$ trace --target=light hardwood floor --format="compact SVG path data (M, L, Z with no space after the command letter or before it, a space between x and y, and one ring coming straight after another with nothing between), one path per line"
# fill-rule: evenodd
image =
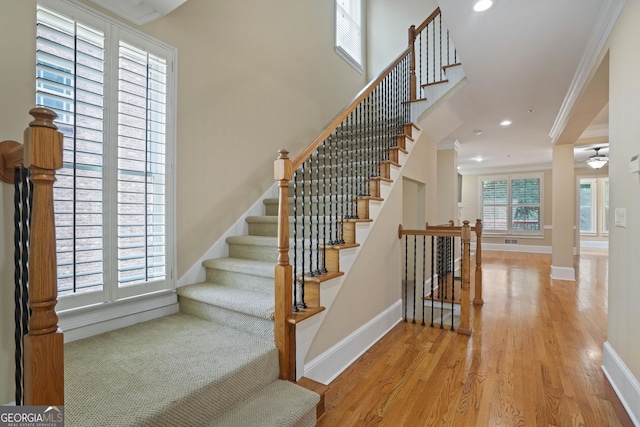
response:
M612 393L601 370L603 344L606 338L607 282L607 252L585 252L577 259L576 282L550 280L550 255L496 252L486 251L483 260L484 305L472 311L473 336L467 337L410 323L401 323L330 384L326 397L326 413L318 422L319 427L352 426L577 426L598 427L631 425L629 418L615 416L622 407Z

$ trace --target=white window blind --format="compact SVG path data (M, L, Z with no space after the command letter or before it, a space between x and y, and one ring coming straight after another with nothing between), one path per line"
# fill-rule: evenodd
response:
M499 177L495 178L489 177L480 179L480 208L483 225L483 229L489 233L542 234L542 205L541 201L542 191L542 176L528 176L526 177Z
M63 168L58 172L54 190L58 268L58 291L62 308L113 301L125 297L172 288L170 274L173 258L170 219L173 203L170 170L172 139L168 130L172 79L171 72L172 50L123 27L67 4L52 7L44 0L37 8L36 85L36 103L54 110L59 115L56 124L64 136Z
M358 67L362 68L362 42L361 13L361 0L336 0L336 47L350 58Z

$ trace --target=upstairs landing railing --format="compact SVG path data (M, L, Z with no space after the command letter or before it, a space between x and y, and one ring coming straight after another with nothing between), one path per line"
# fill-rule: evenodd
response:
M391 181L391 167L399 165L400 153L406 152L406 142L412 135L411 101L418 99L421 88L442 78L442 67L458 61L438 8L424 23L410 29L409 47L398 58L360 92L320 133L310 145L291 159L287 150L281 150L274 166L274 177L279 187L278 224L278 260L275 269L275 325L276 344L280 352L280 378L295 379L295 323L323 310L319 300L319 283L342 274L339 265L339 249L358 245L355 239L355 223L369 220L369 200L380 200L380 187L382 182Z
M53 186L56 170L62 167L62 135L53 123L56 114L46 108L33 108L29 112L34 118L24 133L24 145L14 141L0 141L0 180L15 185L15 273L16 373L16 405L64 406L64 376L63 335L58 326L58 318L55 311L57 300L56 250L53 199Z
M476 236L474 305L482 305L482 274L481 259L482 247L481 243L482 223L478 218L474 227L469 226L469 221L464 221L462 226L454 226L452 220L448 225L436 226L427 226L422 230L404 229L401 224L398 229L398 238L404 239L403 250L404 267L403 281L404 321L420 322L423 327L428 323L431 327L439 326L442 330L448 326L453 332L456 328L454 320L457 305L459 309L459 325L456 332L469 336L472 331L470 324L471 242L471 233L475 232ZM445 315L447 309L450 313L448 324Z

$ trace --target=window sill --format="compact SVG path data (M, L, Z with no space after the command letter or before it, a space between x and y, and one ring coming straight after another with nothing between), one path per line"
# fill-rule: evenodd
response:
M129 298L109 303L102 303L75 309L64 310L59 313L59 327L64 333L65 342L69 342L106 332L178 312L177 295L173 289Z
M335 49L336 53L341 57L348 63L357 71L361 74L364 74L364 69L362 65L363 64L358 63L352 56L348 54L345 50L338 46L336 46Z

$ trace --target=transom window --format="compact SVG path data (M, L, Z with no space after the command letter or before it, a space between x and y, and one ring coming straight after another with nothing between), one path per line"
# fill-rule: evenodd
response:
M172 268L174 264L172 167L174 147L175 86L173 72L175 49L107 18L66 2L43 0L37 6L36 82L36 104L54 110L58 115L56 123L64 136L63 168L58 172L54 190L58 271L59 309L99 303L108 303L128 297L173 289Z
M536 175L503 176L497 177L480 177L480 210L483 223L483 228L487 233L520 234L533 234L538 235L543 233L542 215L542 188L543 182L541 173Z

